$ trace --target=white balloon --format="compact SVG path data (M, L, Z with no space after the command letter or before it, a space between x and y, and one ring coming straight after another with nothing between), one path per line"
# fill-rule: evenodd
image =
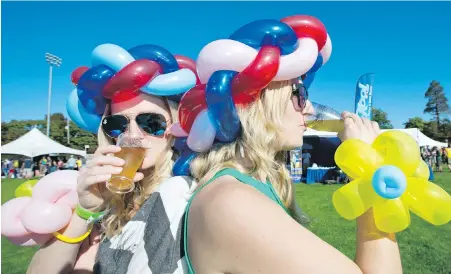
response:
M325 45L320 52L323 58L323 65L328 61L331 55L332 51L332 43L329 35L328 33L326 43Z
M196 118L193 124L187 139L187 144L190 149L197 152L204 152L208 150L212 145L214 141L216 134L216 130L211 121L209 115L208 111L207 109L200 112Z
M221 39L212 42L205 46L201 51L198 57L196 66L201 83L207 83L209 78L215 71L224 70L231 70L241 72L256 58L258 51L253 48L235 40L225 39ZM318 47L314 39L308 38L301 38L297 49L292 53L281 57L278 71L273 81L279 81L293 79L299 77L309 71L314 64L318 54Z
M232 70L240 72L246 68L257 56L257 51L251 47L237 41L228 39L220 39L207 44L201 51L196 62L197 69L199 78L202 83L207 83L209 78L215 71L224 70Z
M315 40L308 38L300 38L298 41L299 45L297 49L292 53L281 57L278 72L272 81L280 81L293 79L301 76L310 70L313 66L317 58L318 54L318 46Z

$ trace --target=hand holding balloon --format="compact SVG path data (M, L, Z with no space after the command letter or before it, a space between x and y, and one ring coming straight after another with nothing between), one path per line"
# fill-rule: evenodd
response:
M337 190L333 195L333 204L338 213L343 217L349 220L359 217L372 207L376 227L383 232L392 233L402 231L410 225L410 210L433 225L442 225L448 223L451 219L451 196L438 186L428 181L429 173L427 166L421 159L418 145L410 135L400 131L388 131L381 134L372 142L372 133L368 134L364 131L375 132L375 125L366 120L347 114L345 120L344 142L340 145L335 154L335 160L337 164L353 181Z

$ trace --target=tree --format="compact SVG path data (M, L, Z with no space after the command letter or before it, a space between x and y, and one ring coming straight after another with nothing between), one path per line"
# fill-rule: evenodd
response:
M436 124L436 133L443 128L441 126L442 114L450 112L449 111L448 101L445 95L443 88L438 81L433 80L430 85L425 94L425 96L428 100L425 107L424 112L432 115ZM446 135L446 132L441 132L442 135Z
M404 125L406 129L409 128L417 128L421 131L423 132L424 128L426 127L428 122L423 120L422 118L418 117L412 117L414 118L410 118Z
M381 129L392 129L393 127L390 120L388 118L388 114L381 109L373 108L372 111L371 120L377 122L379 125Z
M50 129L50 138L61 144L72 148L84 150L86 145L89 145L90 147L95 149L97 145L97 139L96 135L81 129L74 123L70 121L70 143L67 142L67 120L62 113L56 113L51 115L50 120L51 120ZM9 122L1 122L2 131L1 138L2 144L6 144L20 137L25 134L34 127L36 127L46 134L46 122L47 116L42 120L13 120Z

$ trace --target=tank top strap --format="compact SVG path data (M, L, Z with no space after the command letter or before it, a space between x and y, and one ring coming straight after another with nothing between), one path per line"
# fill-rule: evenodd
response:
M289 211L283 204L281 200L278 196L272 185L268 180L266 184L259 181L251 176L242 173L235 169L231 168L227 168L222 170L215 174L212 178L202 185L194 192L190 198L186 207L186 210L183 231L184 229L184 242L185 258L187 265L188 270L188 274L195 274L194 270L191 263L189 256L187 244L188 235L188 216L190 207L193 200L197 193L199 193L203 188L211 183L220 177L229 175L235 178L241 182L245 184L250 185L275 202L279 205L290 215Z

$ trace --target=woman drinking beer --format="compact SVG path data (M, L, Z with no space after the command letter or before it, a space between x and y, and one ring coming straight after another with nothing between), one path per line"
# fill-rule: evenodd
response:
M174 56L165 49L154 45L144 45L133 48L128 51L114 45L107 44L97 47L93 52L93 63L98 64L90 68L79 68L73 72L73 80L77 87L68 102L68 112L73 120L81 127L93 131L98 127L98 148L93 157L80 172L78 179L77 190L79 202L70 222L60 238L46 244L35 254L29 267L28 273L71 273L75 271L92 272L97 255L96 273L130 273L140 273L143 264L148 264L139 258L146 252L148 243L144 243L143 238L150 235L142 235L147 223L161 221L150 217L151 210L165 210L160 203L163 193L159 188L160 183L172 177L171 171L173 164L173 139L167 132L172 123L177 122L177 104L184 92L194 86L198 80L195 70L194 61L182 56ZM82 244L73 239L90 232L87 220L97 219L103 215L102 228L92 231L91 237L86 239ZM77 106L91 106L93 110L101 108L104 114L97 117L87 110L71 109L72 103ZM173 183L184 185L187 193L191 182L181 177L172 178ZM100 93L103 98L87 92L94 84L102 83ZM160 236L164 237L172 233L168 227ZM100 244L97 236L99 232L104 236ZM128 146L123 146L125 138L129 138ZM131 153L131 148L139 144L138 149ZM168 257L160 260L165 262L172 259ZM71 102L72 96L79 101ZM113 178L123 178L119 182ZM90 81L91 86L84 84ZM138 163L134 168L133 162Z
M352 260L296 222L292 208L295 202L293 196L294 191L283 157L285 151L302 146L307 117L314 112L300 77L317 71L312 70L316 65L320 66L328 60L331 52L331 45L325 27L318 19L308 16L292 16L280 20L263 20L250 23L238 30L227 39L214 41L203 48L197 60L197 70L202 83L207 83L205 91L190 90L181 101L179 108L181 126L188 134L187 144L178 160L184 162L193 158L191 165L191 173L200 186L190 198L184 219L183 244L188 273L247 273L273 274L284 273L402 273L399 249L393 234L381 232L375 226L372 210L357 219L357 236L356 259ZM345 111L342 115L345 130L340 134L342 140L355 138L371 143L379 132L378 124Z

